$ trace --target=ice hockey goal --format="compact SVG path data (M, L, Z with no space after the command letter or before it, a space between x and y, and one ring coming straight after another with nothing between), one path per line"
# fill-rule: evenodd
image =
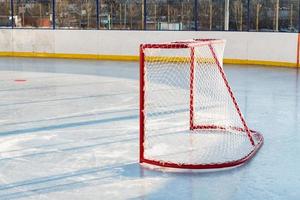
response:
M141 44L140 49L140 163L144 163L164 167L194 169L207 169L224 168L238 166L252 158L263 143L263 136L259 133L249 129L230 87L223 69L223 55L225 44L225 40L205 39L192 39L194 40L155 44Z

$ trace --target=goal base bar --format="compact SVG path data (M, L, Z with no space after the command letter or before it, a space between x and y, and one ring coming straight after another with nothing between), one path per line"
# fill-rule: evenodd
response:
M251 134L252 133L254 137L258 138L258 142L250 153L244 157L240 159L232 161L221 163L200 164L182 164L169 162L165 162L156 160L152 160L144 158L140 158L140 163L141 165L145 164L150 165L167 168L182 169L204 170L207 170L228 169L240 166L251 160L258 151L262 146L264 142L264 139L261 133L251 130Z

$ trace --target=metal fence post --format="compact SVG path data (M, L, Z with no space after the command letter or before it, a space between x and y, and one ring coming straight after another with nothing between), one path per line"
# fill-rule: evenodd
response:
M96 19L96 24L97 28L95 29L99 30L100 25L99 12L100 14L99 9L99 4L101 3L100 0L96 0L96 16L97 14Z
M247 30L249 33L250 29L250 0L247 0Z
M148 1L144 0L144 13L143 20L144 20L143 22L144 26L143 24L144 28L143 26L144 30L147 30L147 26L146 28L147 24L147 2Z
M52 0L52 17L53 29L56 29L56 11L55 6L56 8L56 4L55 0Z
M14 5L13 0L10 1L11 16L11 27L13 30L14 26Z
M195 20L194 18L195 27L195 31L198 31L198 17L199 17L198 13L199 7L198 8L199 4L198 6L198 0L193 0L195 1L194 4L194 16Z

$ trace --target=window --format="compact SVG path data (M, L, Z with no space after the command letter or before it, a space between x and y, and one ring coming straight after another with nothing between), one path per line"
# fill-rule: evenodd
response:
M56 8L55 6L56 14L56 26L57 28L78 29L96 29L97 25L96 8L96 1L94 0L56 0Z
M11 25L12 20L11 19L11 11L10 0L1 0L0 3L0 27L10 27Z
M279 13L278 30L282 32L298 32L299 6L299 0L281 0L279 6L278 11Z
M14 27L19 28L52 28L54 24L59 29L99 29L108 30L112 29L117 30L169 30L178 31L182 30L219 31L227 30L234 31L251 31L294 32L298 32L299 28L299 14L300 0L145 0L44 0L0 0L0 28ZM55 17L53 17L53 10L55 11Z
M247 26L248 20L248 0L232 0L230 1L229 12L229 30L236 31L246 31L248 30Z
M133 30L137 30L144 29L143 24L143 12L144 8L143 1L141 0L101 0L99 20L100 22L100 29L118 29Z
M52 25L52 9L51 0L38 0L34 1L22 0L14 0L14 24L16 27L29 28L50 28Z
M299 1L297 0L253 0L250 4L250 30L255 31L273 31L278 32L276 31L287 32L297 32L298 28L299 5Z
M195 30L194 13L194 8L195 4L194 0L161 0L163 1L155 0L147 0L147 29L152 30Z
M250 30L255 31L278 31L278 23L279 21L277 13L277 9L279 5L277 4L276 0L254 0L250 2L250 11L249 9L250 15Z
M212 30L224 30L224 23L225 11L224 13L225 7L225 0L198 0L198 2L200 10L198 16L199 17L198 24L199 30L203 30L207 31Z

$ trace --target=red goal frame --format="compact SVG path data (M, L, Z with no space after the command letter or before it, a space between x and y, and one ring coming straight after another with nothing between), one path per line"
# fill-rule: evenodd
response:
M230 87L221 63L218 59L212 44L220 43L224 43L224 40L212 39L193 39L195 40L182 41L169 43L155 44L144 44L140 45L140 109L139 113L140 139L140 152L139 161L142 165L143 163L163 167L185 169L216 169L233 167L241 165L250 160L256 153L262 145L264 140L262 134L256 131L249 129L243 116L241 112L237 102ZM252 146L254 147L251 152L240 159L223 163L201 164L182 164L148 159L144 157L145 127L145 59L145 49L177 49L181 48L186 49L190 49L190 56L191 60L190 65L190 103L189 101L190 109L190 130L203 130L207 129L214 130L224 130L229 128L227 127L217 126L208 124L206 125L199 125L195 124L194 119L194 75L195 47L207 45L212 53L214 60L218 67L220 73L236 110L243 125L243 128L235 127L230 127L230 129L235 130L241 131L246 133ZM256 145L252 137L257 137L258 142Z

